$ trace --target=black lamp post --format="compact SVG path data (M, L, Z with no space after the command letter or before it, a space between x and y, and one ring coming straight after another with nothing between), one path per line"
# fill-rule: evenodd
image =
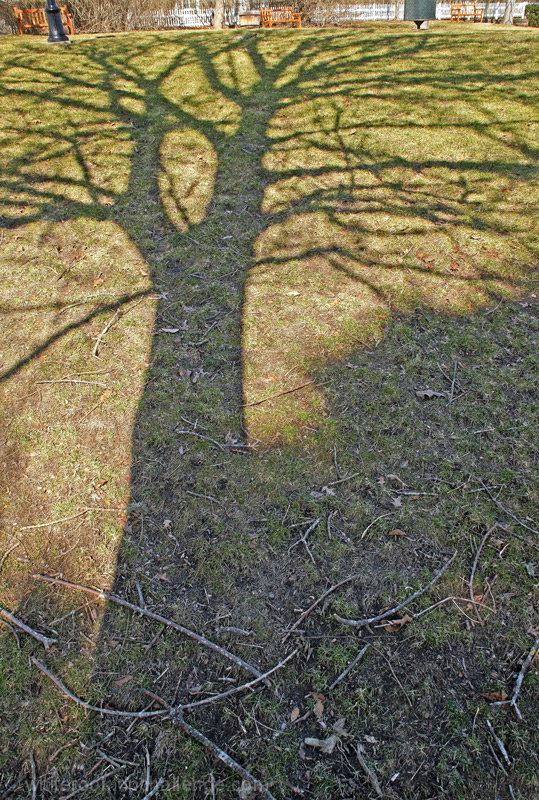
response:
M47 6L45 10L49 31L48 43L69 43L69 39L64 30L60 8L56 5L56 0L47 0Z

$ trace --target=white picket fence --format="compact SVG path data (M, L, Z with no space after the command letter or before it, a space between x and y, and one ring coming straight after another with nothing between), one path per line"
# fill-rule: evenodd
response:
M339 21L343 22L364 21L387 21L395 19L404 19L404 2L398 0L398 10L396 15L396 2L355 4L351 5L335 5L331 12L331 20L327 18L327 13L321 12L315 21ZM497 20L502 18L505 8L504 0L496 2L476 2L476 7L484 10L484 18ZM436 18L440 20L449 20L451 15L451 2L438 2L436 8ZM524 17L526 2L516 2L514 8L514 17Z
M395 2L381 2L349 4L342 5L338 4L327 7L321 3L319 12L313 13L313 21L320 24L329 23L350 23L356 21L387 21L404 18L404 2L397 0L398 4L397 16ZM184 27L206 27L212 25L213 13L211 8L201 6L197 0L180 0L173 9L150 12L144 16L144 27L166 29ZM476 2L477 8L484 8L484 19L502 19L505 7L505 0L498 0L494 2ZM237 0L233 7L225 8L225 24L232 25L237 24L239 11L249 10L250 5L249 0ZM437 2L436 18L442 20L450 18L451 2ZM524 17L526 2L515 2L514 17ZM257 4L263 6L263 1Z

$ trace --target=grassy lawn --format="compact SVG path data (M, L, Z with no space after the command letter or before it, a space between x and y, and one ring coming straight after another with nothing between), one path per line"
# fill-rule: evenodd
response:
M0 38L0 283L1 459L0 606L56 642L48 651L13 624L0 630L0 798L142 798L158 784L156 797L200 800L260 797L201 744L165 718L124 718L87 711L64 695L30 660L35 656L84 701L110 709L135 711L196 702L252 680L253 675L180 633L85 592L39 581L38 572L101 588L195 630L264 673L296 650L270 683L185 712L185 718L262 782L276 799L529 800L539 791L536 662L528 664L515 709L490 703L510 697L537 636L536 405L537 124L537 30L439 23L426 35L398 23L344 30L181 32L75 37L69 48L47 48L37 36ZM428 585L455 552L449 567L424 593L379 621L353 627L345 621L376 617ZM317 597L351 577L301 619Z

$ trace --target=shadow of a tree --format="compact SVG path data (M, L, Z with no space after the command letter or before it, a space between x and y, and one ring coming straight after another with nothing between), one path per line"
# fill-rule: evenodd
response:
M272 622L261 598L272 587L282 587L282 563L296 557L280 542L257 550L257 520L289 514L309 516L312 507L278 485L284 464L298 482L318 475L325 433L346 422L335 418L317 376L364 346L379 341L390 318L421 308L464 318L500 297L517 297L529 284L533 247L525 215L533 174L533 149L519 130L529 119L529 99L521 88L527 71L514 67L518 54L507 55L504 74L487 72L465 37L416 37L408 34L368 35L333 31L267 35L254 33L147 35L101 40L81 39L69 53L43 53L37 44L5 60L0 86L6 104L28 104L27 116L4 129L10 155L0 179L3 224L11 237L28 230L41 251L62 245L67 279L65 296L50 302L32 302L35 287L24 289L22 303L5 304L3 314L34 315L1 367L3 384L33 387L31 367L65 340L82 368L90 356L89 331L95 337L110 318L132 320L131 333L119 325L109 330L125 367L120 381L125 390L137 362L131 406L95 429L91 416L76 419L76 433L87 446L120 458L130 478L124 542L94 534L99 556L43 547L38 535L25 543L32 569L46 567L82 581L87 571L103 580L107 558L116 593L140 594L198 624L228 616L227 598L234 597L234 618L261 632ZM95 692L135 706L137 698L101 675L103 663L113 671L122 623L112 612L102 620L100 655L94 657ZM182 677L191 688L224 671L181 644L186 666L169 666L171 686ZM93 296L71 296L88 290L88 278L76 273L82 247L95 248ZM48 513L47 499L21 511L29 527ZM264 661L278 651L278 637L267 633ZM116 353L104 350L97 367L111 369ZM152 671L151 647L133 669ZM225 726L213 710L203 720L210 727ZM100 274L114 274L106 295L100 289ZM22 592L31 581L18 575L11 588ZM166 643L159 664L179 650ZM107 499L126 497L117 486Z

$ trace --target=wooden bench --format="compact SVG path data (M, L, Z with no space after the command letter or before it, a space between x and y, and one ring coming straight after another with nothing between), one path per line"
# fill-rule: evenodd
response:
M480 8L477 8L475 3L469 3L457 4L451 3L451 15L450 19L457 22L469 20L473 22L483 22L484 9Z
M279 25L286 25L290 24L293 27L301 28L301 12L295 12L291 6L277 9L261 8L260 11L262 27L269 28Z
M45 9L20 8L14 7L13 10L19 34L23 34L27 32L42 31L48 31L48 26ZM60 8L63 25L67 33L74 35L73 21L66 7L62 6Z

